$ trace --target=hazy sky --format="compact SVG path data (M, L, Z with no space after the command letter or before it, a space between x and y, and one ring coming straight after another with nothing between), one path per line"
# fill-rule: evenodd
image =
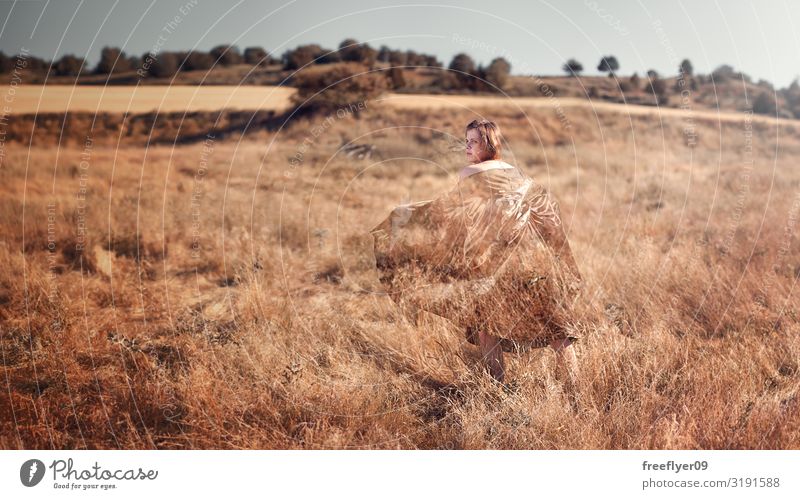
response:
M429 2L396 0L277 1L233 0L0 0L0 49L8 54L19 52L22 46L33 54L48 59L71 53L86 57L93 66L103 45L119 46L128 53L139 55L152 49L160 39L164 50L208 49L221 43L234 43L242 48L258 44L277 56L298 44L315 43L334 49L347 36L372 44L435 54L446 66L454 54L464 51L483 64L500 55L512 61L512 73L559 74L562 63L571 56L582 62L588 74L593 74L601 55L615 55L620 63L620 74L643 73L651 67L663 74L675 74L679 60L688 56L697 71L707 73L724 62L750 75L754 80L766 79L783 88L800 74L800 3L796 0L699 0L655 1L589 0L557 1L450 0ZM177 15L180 22L167 26Z

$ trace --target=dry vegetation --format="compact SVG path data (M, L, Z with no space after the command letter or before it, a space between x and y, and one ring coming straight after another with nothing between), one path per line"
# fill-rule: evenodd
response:
M399 201L427 199L451 185L461 164L462 129L475 110L382 110L375 105L358 117L304 116L280 130L178 146L163 144L144 147L114 133L53 148L7 143L0 174L0 345L4 388L0 394L0 448L800 448L800 354L798 314L800 175L793 160L800 154L799 129L753 122L751 156L743 122L697 122L698 145L687 146L682 120L568 108L569 131L549 108L477 110L499 121L508 139L508 159L548 186L560 200L572 248L587 284L577 313L583 340L576 346L580 367L574 387L554 372L554 352L545 349L506 357L513 390L499 390L479 366L477 349L446 322L430 315L419 328L408 324L380 291L373 268L369 230ZM72 125L69 135L86 133L88 121ZM351 141L370 154L348 154Z

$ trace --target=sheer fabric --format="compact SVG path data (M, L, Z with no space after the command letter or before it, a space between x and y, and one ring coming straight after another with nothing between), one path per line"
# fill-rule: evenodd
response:
M540 347L555 339L576 336L569 329L572 304L580 287L581 277L562 226L559 206L544 187L519 170L506 164L475 168L468 176L463 176L452 190L435 199L397 206L385 220L372 229L376 266L380 280L391 298L411 321L416 323L418 312L422 310L441 316L468 330L482 330L500 338Z

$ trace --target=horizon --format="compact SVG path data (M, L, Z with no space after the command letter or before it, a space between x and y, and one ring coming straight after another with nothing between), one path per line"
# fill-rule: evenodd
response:
M315 43L334 51L343 39L352 38L377 48L384 44L394 50L411 50L436 56L445 69L456 54L465 52L479 64L487 65L495 57L505 57L511 64L511 75L563 76L562 64L573 57L584 65L584 77L605 75L595 69L602 56L613 55L621 62L617 74L628 75L653 69L665 77L676 75L680 60L690 59L696 73L707 74L726 64L758 81L767 80L777 89L788 87L800 71L794 55L800 51L800 36L792 19L800 17L800 5L774 1L765 9L748 0L727 2L723 11L717 1L690 6L691 14L680 1L678 9L648 1L626 6L621 1L580 0L558 8L543 0L537 3L503 2L488 11L476 0L456 3L450 0L435 5L398 2L347 0L336 4L315 4L311 10L307 0L293 0L285 3L240 1L230 7L201 0L176 0L124 3L117 0L110 6L99 0L65 0L57 3L37 0L15 3L0 2L0 50L11 56L24 48L32 55L50 61L69 53L84 58L90 70L96 66L102 47L119 47L128 55L142 56L160 43L163 51L207 50L222 44L236 45L240 50L259 45L276 58L299 45Z

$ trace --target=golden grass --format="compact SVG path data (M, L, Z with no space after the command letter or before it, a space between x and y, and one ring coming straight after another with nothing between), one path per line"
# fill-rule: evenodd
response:
M156 86L109 86L49 85L45 87L40 85L19 85L15 93L11 112L18 114L27 113L83 112L147 113L152 112L215 111L221 109L258 109L275 110L288 108L290 98L296 90L287 86L225 85L177 85Z
M430 198L453 184L461 162L462 127L474 117L474 110L386 109L375 105L359 118L337 118L303 149L302 144L325 117L297 119L281 132L172 147L95 142L88 153L81 144L31 149L8 143L0 172L0 343L4 388L0 393L1 448L800 448L800 386L796 280L800 274L797 228L800 176L793 160L800 152L799 132L762 123L752 123L752 157L746 147L743 122L697 121L698 146L687 147L681 119L568 108L571 129L566 131L550 108L476 110L499 121L508 140L507 159L550 187L559 200L572 247L587 285L575 316L584 340L576 346L580 368L574 388L555 372L553 351L539 350L506 358L514 392L499 390L480 367L477 349L446 322L429 315L418 328L408 324L378 289L367 232L398 202ZM348 157L339 147L348 141L376 146L371 159Z

